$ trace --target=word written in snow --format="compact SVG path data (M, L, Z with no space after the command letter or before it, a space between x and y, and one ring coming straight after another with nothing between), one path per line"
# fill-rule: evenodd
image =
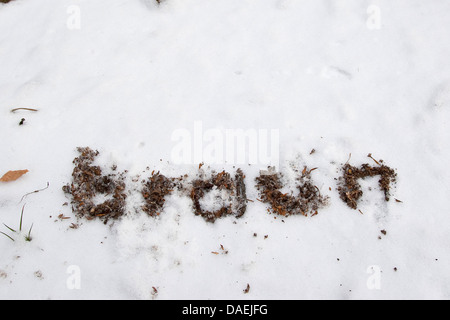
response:
M213 222L217 219L227 216L241 217L246 213L248 201L246 193L245 176L241 169L237 169L234 176L225 171L219 172L206 172L200 164L198 173L194 179L189 179L188 175L169 178L157 172L152 172L150 177L146 181L142 181L143 186L140 192L144 203L142 210L151 216L159 216L164 209L165 198L176 191L189 196L193 203L194 214L202 217L209 222ZM80 155L73 160L75 167L72 174L72 183L63 186L63 191L72 196L72 208L77 215L88 219L101 218L106 224L109 219L116 219L125 214L126 198L127 199L125 178L126 172L116 173L117 167L112 167L112 173L104 174L100 167L94 165L95 159L100 153L86 147L77 149ZM319 188L313 183L312 172L318 168L309 169L305 166L302 171L297 170L296 192L284 193L280 190L284 189L283 175L272 170L260 173L256 180L256 188L259 192L259 201L269 205L268 212L283 216L296 215L313 216L317 214L319 210L328 204L329 198L321 194ZM396 172L382 163L381 159L376 168L364 163L360 168L345 164L342 168L342 175L339 179L338 191L341 199L352 209L357 209L357 204L363 193L357 180L380 175L379 185L385 196L385 200L389 201L391 183L396 181Z

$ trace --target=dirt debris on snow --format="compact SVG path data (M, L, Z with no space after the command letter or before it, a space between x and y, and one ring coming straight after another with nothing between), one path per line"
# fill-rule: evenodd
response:
M159 216L164 207L165 197L173 192L175 188L181 189L182 185L183 177L177 178L168 178L162 174L158 171L157 173L153 172L151 176L145 183L143 188L141 192L145 200L145 204L142 208L144 212L145 212L151 216Z
M125 185L122 174L112 174L104 175L100 167L92 165L99 152L86 147L80 147L76 150L81 154L73 160L75 167L72 174L72 183L64 186L63 191L72 196L72 206L73 210L77 215L88 219L101 218L106 224L110 218L116 219L122 216L125 212L125 201L126 197L125 190ZM96 204L95 197L104 195L108 198L103 203Z
M165 198L176 190L186 194L193 200L194 214L203 216L207 222L213 222L218 218L230 215L240 217L245 213L247 206L246 189L244 181L245 176L240 168L236 172L233 179L229 172L224 171L217 173L213 171L207 174L200 166L200 174L191 182L186 181L187 175L174 178L165 176L158 172L153 171L150 177L143 182L143 186L140 192L145 200L142 210L151 216L159 216L165 207ZM73 212L79 217L83 217L88 219L101 218L106 224L109 219L116 219L124 215L126 206L125 181L126 172L120 173L103 174L102 169L94 164L95 158L99 156L99 152L87 147L76 149L81 154L73 160L75 167L72 174L72 182L62 187L65 193L72 196L71 204ZM202 200L208 192L225 192L225 199L223 193L216 194L213 202L221 207L214 210L206 208ZM115 171L116 167L111 169Z
M194 214L202 216L207 222L213 222L218 218L232 215L238 218L246 212L248 200L246 196L245 176L241 169L237 169L234 177L224 170L218 173L214 171L205 172L201 164L196 178L186 184L187 175L175 178L169 178L158 172L153 172L140 190L145 202L141 209L151 216L159 216L164 208L165 198L176 189L189 195L193 202ZM63 187L64 192L72 196L72 208L77 215L89 219L100 218L106 222L111 218L115 219L124 215L126 195L125 190L124 173L113 173L104 175L100 167L93 164L99 152L86 147L76 149L81 154L73 160L75 167L72 174L73 182ZM328 197L321 194L319 189L313 182L311 175L316 168L310 169L305 165L303 170L295 169L295 186L296 192L283 190L284 186L283 174L272 170L262 171L256 179L256 187L260 196L259 201L270 205L268 211L277 215L285 216L296 215L312 216L317 215L319 210L328 204ZM389 202L391 185L396 180L397 172L384 164L382 160L378 161L371 157L378 165L372 166L366 163L358 167L345 163L341 169L343 174L339 179L337 190L341 199L352 209L357 209L357 202L364 195L358 180L368 177L380 176L379 183L380 189L384 192L385 200Z
M193 181L191 187L190 196L193 202L195 214L203 217L207 222L213 222L218 218L230 215L233 215L238 218L242 216L246 211L247 206L246 189L244 181L245 177L241 169L238 169L233 180L230 173L224 171L217 173L213 171L209 178L206 178L204 172L201 171L198 178ZM226 199L218 199L220 194L215 195L218 201L222 201L220 208L214 209L204 209L201 203L201 199L204 198L207 193L215 191L220 193L225 190Z
M343 165L341 169L343 174L339 179L338 191L341 199L352 209L357 209L358 205L357 202L362 197L363 193L361 186L358 182L358 180L368 177L380 176L379 183L379 187L384 193L385 202L390 200L390 194L391 184L396 181L397 174L395 170L385 165L377 161L378 166L374 167L366 163L358 167L353 166L347 163Z
M260 174L256 179L256 187L260 195L260 201L270 205L269 211L272 213L283 216L297 215L300 214L306 216L310 215L313 216L317 214L319 209L327 205L328 201L328 197L321 195L318 187L312 183L311 172L317 168L309 169L305 166L303 170L299 175L297 179L297 186L298 194L294 195L291 193L284 193L280 190L284 187L282 180L283 176L282 173L275 172L267 174Z

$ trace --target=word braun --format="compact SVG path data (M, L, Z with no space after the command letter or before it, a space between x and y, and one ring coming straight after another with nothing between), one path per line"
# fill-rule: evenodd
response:
M231 215L239 218L245 214L249 200L246 192L245 175L241 169L237 169L233 176L226 171L218 172L204 170L200 163L198 172L195 177L183 176L169 178L157 172L153 171L148 179L142 181L142 186L139 191L143 201L142 210L151 216L159 216L164 209L165 198L176 191L181 195L187 196L192 200L194 213L202 217L209 222L213 222L219 218ZM99 218L104 220L105 225L109 219L116 219L125 214L127 194L133 191L126 188L125 178L127 172L116 173L116 166L111 167L112 173L104 174L101 168L92 164L99 152L86 147L77 149L80 155L73 160L75 167L72 174L72 183L63 186L63 191L72 197L72 209L77 215L89 219ZM258 201L268 205L267 211L274 214L285 216L301 214L305 216L318 214L318 210L328 204L329 198L321 194L319 189L313 182L312 173L316 168L309 169L305 166L302 170L296 170L295 192L286 192L283 174L272 170L262 171L255 181L255 186L259 193ZM385 200L389 202L391 182L395 182L397 175L394 170L384 165L382 160L378 161L374 159L378 166L373 167L368 164L364 164L359 167L354 167L347 163L342 166L342 175L338 180L338 191L341 199L352 209L357 209L357 204L363 193L358 180L368 177L379 176L379 185L385 196Z

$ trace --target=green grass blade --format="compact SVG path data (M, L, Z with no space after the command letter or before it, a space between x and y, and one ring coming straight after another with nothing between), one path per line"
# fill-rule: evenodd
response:
M32 240L31 236L31 232L33 225L33 223L30 228L27 236L25 237L26 241L31 241Z
M0 233L4 235L14 242L15 240L11 237L5 233L0 231Z
M5 226L11 231L15 233L16 233L16 230L13 229L4 223L2 224Z
M22 226L23 216L25 204L24 204L23 208L22 208L20 221L19 230L20 231L22 230Z

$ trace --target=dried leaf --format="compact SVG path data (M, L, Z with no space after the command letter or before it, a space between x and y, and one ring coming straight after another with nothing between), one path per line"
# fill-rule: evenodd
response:
M1 178L0 179L1 182L9 182L14 181L20 178L20 177L30 171L26 170L18 170L16 171L9 171Z

